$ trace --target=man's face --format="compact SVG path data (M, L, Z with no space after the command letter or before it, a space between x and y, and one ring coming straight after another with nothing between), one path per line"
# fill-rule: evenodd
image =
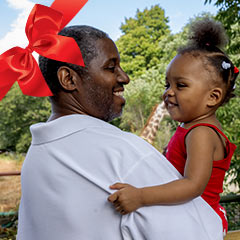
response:
M106 38L102 39L96 41L96 47L98 55L92 60L88 66L88 75L80 81L79 91L81 100L80 101L84 112L89 115L93 116L106 121L110 121L117 117L121 115L123 106L125 105L125 100L123 97L124 85L129 83L129 79L126 73L121 69L120 64L120 59L118 51L114 43L111 39Z

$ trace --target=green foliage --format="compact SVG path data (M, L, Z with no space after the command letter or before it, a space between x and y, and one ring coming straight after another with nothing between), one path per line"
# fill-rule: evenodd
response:
M154 66L147 70L140 76L133 75L134 80L131 81L129 85L126 86L125 97L127 102L119 125L122 129L133 132L138 133L140 132L153 108L156 104L160 102L165 88L165 72L168 64L176 54L179 47L186 43L187 37L188 28L187 27L183 29L183 32L175 35L169 34L165 35L165 37L160 40L158 44L158 55L157 62ZM164 135L163 128L160 129Z
M17 161L17 163L22 164L23 160L24 162L25 157L25 153L8 152L3 152L5 153L0 153L0 161Z
M31 140L31 134L30 136L29 126L33 124L41 121L45 121L50 114L50 104L47 98L40 98L25 96L21 93L17 84L15 84L5 97L0 103L0 137L0 149L6 149L21 152L25 152L30 144Z
M168 144L169 141L176 129L175 125L178 125L173 121L169 119L171 118L167 118L167 119L162 120L160 124L159 129L156 135L155 141L154 141L153 145L159 152L163 153Z
M122 35L116 43L117 46L121 55L121 62L123 68L131 77L135 77L139 76L152 67L156 65L159 61L159 54L161 50L159 47L159 42L166 36L170 34L169 26L167 25L168 21L168 18L164 16L164 10L157 5L150 8L150 10L146 9L143 12L137 11L135 18L125 19L125 23L121 25L121 29L124 35Z
M1 228L0 226L0 239L5 240L16 240L17 231L17 227L15 226L11 228Z
M214 5L220 8L217 15L218 15L218 18L224 22L226 27L228 28L233 24L237 22L239 22L240 16L239 17L240 7L240 0L214 0ZM205 0L205 5L206 3L210 3L213 1L211 0Z
M139 132L145 124L146 119L149 115L151 111L153 106L157 103L159 103L164 87L165 82L164 77L164 73L165 69L160 67L158 68L149 70L144 74L140 77L131 82L126 88L125 92L125 96L127 103L125 107L120 126L122 129L133 132Z
M240 185L240 130L239 132L240 126L240 98L236 97L223 107L219 108L218 113L217 111L217 116L221 123L225 133L228 137L230 141L237 145L237 148L231 163L230 172L229 170L228 175L233 175L234 177L232 183L234 183L238 185ZM239 88L239 83L238 86Z
M228 229L229 231L238 230L240 229L240 202L238 201L234 202L222 203L220 204L226 209L228 221ZM233 238L228 238L231 239L235 239Z
M236 23L231 26L231 29L234 35L232 35L230 42L228 45L226 50L229 55L232 62L239 68L240 68L240 19L239 18L239 22Z

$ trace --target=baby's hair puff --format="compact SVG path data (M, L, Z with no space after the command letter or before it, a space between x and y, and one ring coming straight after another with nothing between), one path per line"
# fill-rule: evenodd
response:
M205 68L208 71L210 78L215 85L219 85L221 80L224 86L225 92L221 105L228 102L234 96L235 82L239 72L227 55L222 49L227 45L228 41L225 31L221 23L214 20L208 17L203 18L203 19L193 22L190 27L189 34L189 39L187 45L182 47L178 50L178 54L184 55L182 54L188 53L195 57L199 57L202 61Z
M195 45L204 48L207 46L214 46L219 48L220 49L224 48L227 45L228 41L225 31L221 23L213 20L207 17L199 21L194 22L191 26L190 28L189 41L190 45Z

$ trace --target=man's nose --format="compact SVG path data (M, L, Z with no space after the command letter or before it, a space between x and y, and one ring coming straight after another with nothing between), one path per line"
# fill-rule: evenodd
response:
M119 68L118 79L117 77L118 82L121 82L123 84L128 84L130 82L130 78L129 77L121 68Z

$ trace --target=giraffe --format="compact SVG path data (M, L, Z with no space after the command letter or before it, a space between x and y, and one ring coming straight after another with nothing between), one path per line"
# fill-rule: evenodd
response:
M168 115L168 113L165 107L164 101L155 105L147 121L140 134L140 136L151 144L153 143L156 136L157 131L159 127L160 123L164 116Z

